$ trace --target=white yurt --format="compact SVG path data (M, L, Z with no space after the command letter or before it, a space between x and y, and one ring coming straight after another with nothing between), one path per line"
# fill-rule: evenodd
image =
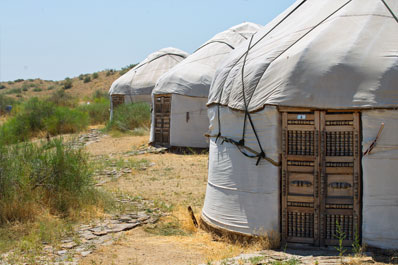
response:
M344 246L361 241L372 247L394 249L398 248L398 22L398 0L300 0L235 49L217 70L209 94L210 145L208 182L202 217L204 227L240 235L250 235L273 232L280 236L282 244L306 244L321 246L337 244L336 231L344 232Z
M209 89L217 67L222 61L238 44L247 39L261 27L256 24L246 22L233 27L216 35L205 43L185 60L165 74L160 78L153 91L153 101L154 110L152 115L151 138L150 142L157 145L180 147L208 148L208 141L204 135L207 131L209 125L206 106Z
M120 104L132 102L146 102L151 103L151 93L159 77L168 71L173 67L186 58L189 54L176 48L169 47L162 49L151 54L140 63L123 75L114 81L111 86L109 92L111 99L111 114L113 109L113 108Z

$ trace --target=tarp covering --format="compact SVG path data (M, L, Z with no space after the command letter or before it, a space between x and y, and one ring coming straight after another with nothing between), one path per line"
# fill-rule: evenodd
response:
M274 231L279 232L279 168L262 159L257 167L256 160L243 156L234 145L212 137L210 141L208 182L202 216L204 220L211 224L231 231L249 234L259 234ZM278 161L279 147L279 123L280 125L279 114L276 107L270 106L259 112L252 115L260 141L266 151L268 156ZM242 128L244 113L232 110L226 107L220 107L220 118L223 135L238 141L242 135ZM218 111L216 106L211 106L208 111L210 126L210 135L218 134ZM246 145L254 149L258 149L256 139L252 130L248 127L246 133L245 141Z
M216 35L205 43L186 59L161 77L153 91L154 94L166 94L170 93L198 97L208 97L209 89L218 65L238 44L244 41L260 29L259 25L253 23L245 22L220 33Z
M185 52L178 49L169 47L160 50L149 55L146 59L113 82L109 91L110 95L114 94L133 95L150 95L159 77L183 60L189 55Z
M209 104L218 103L239 110L245 110L242 89L242 67L244 67L243 83L249 111L258 111L265 105L270 105L340 109L349 108L398 107L398 0L300 0L263 28L250 40L244 42L232 52L218 69L209 93Z
M398 186L398 110L372 110L372 111L362 111L363 145L365 151L371 144L377 135L382 122L384 122L384 128L378 139L374 148L368 155L364 156L362 160L363 172L363 227L362 232L363 242L371 246L390 249L398 249L398 194L397 190Z

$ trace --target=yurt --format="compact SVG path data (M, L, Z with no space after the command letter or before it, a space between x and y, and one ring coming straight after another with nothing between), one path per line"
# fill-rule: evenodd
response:
M151 103L151 93L159 77L168 71L187 57L189 54L176 48L169 47L162 49L151 54L144 60L126 73L113 82L110 88L109 93L111 100L111 116L112 114L113 108L120 104L132 102L146 102Z
M337 230L344 233L344 245L349 246L354 242L362 242L372 247L394 249L398 248L398 22L398 0L300 0L235 49L218 69L209 92L208 111L210 126L210 140L208 182L202 217L203 227L240 235L251 235L267 233L280 235L281 244L307 244L315 246L338 245Z
M154 110L152 115L151 136L150 142L156 145L160 145L170 147L179 147L208 148L208 142L204 134L207 132L209 124L206 105L210 86L217 67L220 63L238 44L247 39L261 27L256 24L246 22L233 27L216 35L205 43L186 59L161 77L153 90L153 102Z

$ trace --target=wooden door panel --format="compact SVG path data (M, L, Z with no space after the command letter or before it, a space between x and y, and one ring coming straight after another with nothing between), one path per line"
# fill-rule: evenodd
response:
M282 242L309 243L316 245L335 245L337 241L336 230L339 224L345 235L344 245L352 244L355 233L360 233L360 135L359 131L360 127L359 113L353 112L340 112L314 111L290 110L285 108L282 114L282 167L281 182L282 216L281 220Z
M155 95L155 143L165 145L169 145L170 139L170 123L171 101L171 95Z

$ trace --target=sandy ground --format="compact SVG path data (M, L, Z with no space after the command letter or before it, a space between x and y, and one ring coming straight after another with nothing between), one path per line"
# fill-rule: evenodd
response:
M200 213L204 198L207 179L207 154L190 155L167 154L147 154L125 157L125 153L134 150L148 142L148 135L144 136L125 136L114 138L110 136L103 136L99 142L88 145L85 149L93 156L110 156L114 159L144 160L152 165L145 170L133 170L132 174L122 177L117 180L106 184L106 188L113 191L127 193L134 196L139 195L147 199L164 202L170 205L174 205L179 214L187 215L181 218L187 218L188 214L185 210L188 205L192 206L196 214ZM212 242L211 236L200 231L188 236L155 236L146 232L141 228L126 233L125 237L115 245L102 247L82 260L82 264L195 264L204 263L213 256L218 258L219 249L230 248L226 243ZM238 254L242 251L237 247L232 247L232 254Z

